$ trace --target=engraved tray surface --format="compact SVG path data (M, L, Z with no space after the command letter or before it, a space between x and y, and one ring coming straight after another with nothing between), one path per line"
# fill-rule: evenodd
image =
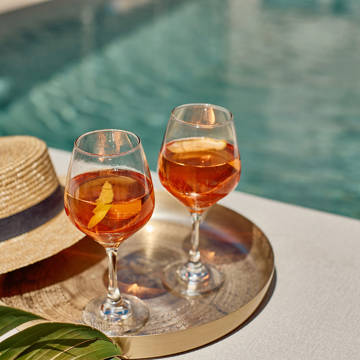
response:
M262 231L250 221L234 211L219 205L213 206L207 213L200 231L200 250L203 261L215 264L227 276L224 285L216 292L192 298L184 298L170 292L161 284L161 270L170 263L181 259L186 260L189 247L191 225L189 214L185 208L165 192L159 190L156 194L156 208L153 216L147 225L130 239L124 242L119 249L118 272L121 291L135 295L143 299L150 307L150 319L143 329L136 335L122 337L115 339L122 347L125 358L144 358L168 355L192 349L218 339L243 323L255 310L267 292L273 276L274 268L274 257L270 243ZM105 293L107 281L107 261L103 248L89 238L85 238L73 246L50 258L16 271L0 276L0 300L7 305L33 312L53 321L80 322L82 309L91 298Z

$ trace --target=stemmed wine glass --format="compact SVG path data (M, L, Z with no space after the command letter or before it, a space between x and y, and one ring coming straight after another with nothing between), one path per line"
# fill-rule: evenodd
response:
M119 130L99 130L83 134L75 142L67 177L64 200L66 213L77 227L84 233L91 237L105 248L108 259L108 290L106 296L93 299L88 303L83 312L83 321L111 336L118 336L128 333L136 332L145 324L149 316L149 310L143 301L134 296L126 295L120 295L117 279L117 254L119 245L148 222L153 212L154 206L154 194L151 176L146 159L139 137L130 132Z
M185 264L181 262L171 264L165 268L163 281L167 287L185 296L193 296L202 294L220 287L224 280L224 275L213 266L201 262L199 249L199 226L203 215L206 210L230 192L236 185L240 178L241 165L232 114L225 108L209 104L185 104L174 109L171 114L164 137L158 161L158 171L161 183L167 190L187 207L191 215L192 222L191 247L188 260Z

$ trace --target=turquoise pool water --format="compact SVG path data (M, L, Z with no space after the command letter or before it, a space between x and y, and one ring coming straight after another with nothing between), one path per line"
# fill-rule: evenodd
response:
M186 1L156 0L71 1L58 2L52 2L11 13L0 15L0 135L29 134L42 138L52 147L71 150L74 138L87 130L101 128L121 128L133 131L140 135L152 169L156 170L156 159L170 111L176 105L192 102L208 102L228 107L234 114L244 170L238 188L245 192L360 219L360 45L360 3L355 0L198 0Z

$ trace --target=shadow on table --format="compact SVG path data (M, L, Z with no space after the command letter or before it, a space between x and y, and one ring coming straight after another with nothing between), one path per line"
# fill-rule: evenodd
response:
M0 275L0 298L16 296L20 296L23 294L43 289L55 284L60 283L77 275L90 268L101 261L105 258L105 252L101 246L88 237L85 237L74 245L49 258L6 274Z

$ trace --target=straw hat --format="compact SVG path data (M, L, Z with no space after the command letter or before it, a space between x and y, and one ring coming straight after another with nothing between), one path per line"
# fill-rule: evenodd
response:
M56 175L48 153L46 144L39 139L28 136L9 136L0 138L0 270L0 274L5 273L30 264L51 256L72 245L85 236L71 224L65 213L63 205L63 180L61 184Z

